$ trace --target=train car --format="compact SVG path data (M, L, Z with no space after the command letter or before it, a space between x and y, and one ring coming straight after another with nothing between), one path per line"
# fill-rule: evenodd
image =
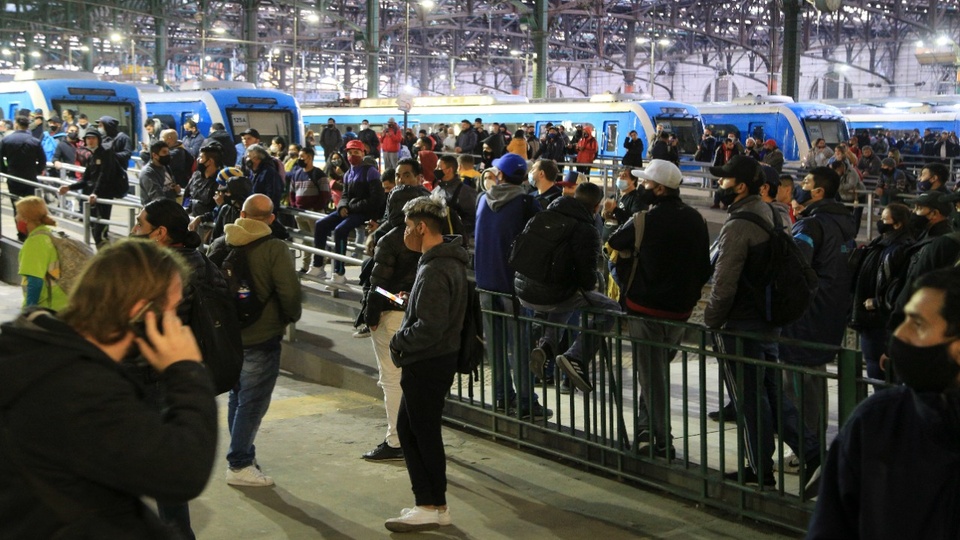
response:
M101 116L111 116L119 120L119 130L129 135L135 144L146 136L143 126L146 111L139 91L134 85L100 80L95 73L74 71L32 70L16 74L13 81L0 83L0 119L13 119L20 110L42 110L45 119L55 115L63 117L63 110L71 110L78 114L86 114L93 126Z
M644 155L649 152L649 143L658 125L677 136L684 159L689 160L696 151L704 127L697 107L681 103L666 101L639 101L630 96L602 94L583 101L551 101L531 103L524 97L500 95L433 97L415 97L407 119L407 126L415 131L425 127L431 133L437 124L452 125L458 133L460 121L467 118L472 124L475 118L482 118L485 126L495 122L506 125L512 135L521 124L534 124L538 135L547 122L566 126L568 133L572 133L576 125L589 125L593 127L599 148L598 158L618 160L624 153L623 142L630 131L636 130L640 139L644 141ZM396 99L363 99L359 108L304 108L304 121L307 128L319 133L325 126L328 118L334 118L340 130L350 126L357 130L362 119L368 120L371 129L379 133L390 117L402 124L403 113L398 109Z
M846 114L851 129L855 132L868 131L872 136L880 132L892 131L898 136L918 129L922 136L927 129L936 134L944 130L960 134L960 112L955 111L945 112L908 112L901 109L878 110L870 112L851 112Z
M847 122L840 109L827 104L807 102L794 103L791 98L783 96L753 96L728 103L698 104L706 127L710 128L716 137L726 137L727 133L735 132L743 143L747 137L755 138L759 147L766 139L773 139L784 154L785 162L800 163L817 138L823 138L829 146L849 140Z
M291 95L276 90L258 89L251 83L228 81L203 81L181 86L180 92L144 92L144 100L148 117L157 119L167 127L177 130L182 135L184 122L189 119L195 120L202 135L208 134L212 123L221 123L236 142L240 141L239 134L249 128L258 129L263 143L269 146L271 139L276 136L281 136L289 143L302 144L304 139L300 107Z

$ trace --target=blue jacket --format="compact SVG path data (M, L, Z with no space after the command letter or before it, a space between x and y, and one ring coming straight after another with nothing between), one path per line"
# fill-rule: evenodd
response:
M848 259L856 247L855 239L857 228L848 209L838 201L825 199L809 204L791 230L794 238L804 256L818 276L818 289L807 311L796 321L784 327L781 333L785 337L839 346L843 338L852 301L851 287L852 273L848 265ZM810 349L783 344L780 348L781 360L794 364L811 365L823 365L833 360L836 351Z
M253 189L253 193L260 193L269 197L273 203L275 212L279 211L281 198L284 192L284 182L277 171L272 160L268 158L260 163L258 169L251 171L251 181Z
M523 229L527 221L542 208L531 196L525 194L522 186L507 183L494 186L482 195L477 206L475 233L475 257L474 264L477 288L486 290L514 294L514 273L509 267L507 261L512 243Z
M346 207L349 214L363 215L368 220L377 219L383 215L386 205L386 197L381 183L379 170L374 166L363 164L359 166L352 166L343 176L343 194L337 206L338 212L340 208Z

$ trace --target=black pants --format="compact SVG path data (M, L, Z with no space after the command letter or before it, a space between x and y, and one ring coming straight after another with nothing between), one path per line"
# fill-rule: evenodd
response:
M403 367L400 384L403 391L398 417L397 430L417 505L442 506L446 504L445 493L446 489L445 456L441 432L441 421L445 398L452 384L456 367L456 353L415 363Z
M107 242L108 225L99 223L92 223L92 237L96 246L99 248ZM96 204L90 206L90 213L91 217L109 220L111 216L113 206L108 204Z

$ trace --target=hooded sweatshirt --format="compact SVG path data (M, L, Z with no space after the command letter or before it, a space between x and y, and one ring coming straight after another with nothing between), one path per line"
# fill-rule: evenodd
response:
M104 147L113 151L116 155L120 163L127 164L132 156L133 146L131 139L127 134L119 131L119 121L111 116L103 116L97 121L102 124L105 134L101 142Z
M507 262L512 244L530 218L541 210L541 206L519 185L505 183L494 186L482 195L477 206L475 233L475 267L477 287L481 289L512 294L514 290L514 273Z
M172 364L159 377L165 386L166 408L162 416L144 397L143 388L116 362L48 311L35 309L2 326L0 344L0 409L5 410L1 422L11 437L0 436L0 522L0 538L52 538L63 526L56 513L45 504L23 477L24 468L55 492L66 499L73 510L88 515L82 525L85 538L161 538L159 518L139 500L142 495L169 500L188 500L199 495L207 483L216 453L217 413L211 381L202 364L185 361Z
M251 248L246 253L253 283L253 292L265 305L258 320L241 331L244 349L267 344L278 344L288 323L300 320L302 310L300 282L286 243L276 238L271 238ZM273 233L271 227L262 221L246 218L239 218L232 224L224 225L224 238L216 240L210 247L209 258L220 267L231 248L244 246Z

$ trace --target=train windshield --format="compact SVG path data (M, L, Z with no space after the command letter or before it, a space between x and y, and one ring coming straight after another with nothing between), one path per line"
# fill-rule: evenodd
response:
M251 128L258 131L262 142L268 146L274 137L281 136L287 143L296 142L292 137L293 127L291 111L280 111L242 110L232 109L227 111L231 129L235 140L239 142L239 133Z
M699 119L695 118L674 118L667 116L660 116L655 119L656 125L663 126L663 129L677 136L680 154L692 154L696 153L700 141L702 137L703 127Z
M804 123L809 141L812 143L822 137L828 145L832 146L842 142L846 142L849 139L846 125L842 120L836 119L806 119Z
M139 131L135 126L134 109L132 104L112 102L82 101L54 100L52 104L58 115L62 118L65 109L74 111L74 115L85 114L88 118L91 125L95 126L98 119L103 116L110 116L117 119L119 123L119 131L128 135L136 145Z

